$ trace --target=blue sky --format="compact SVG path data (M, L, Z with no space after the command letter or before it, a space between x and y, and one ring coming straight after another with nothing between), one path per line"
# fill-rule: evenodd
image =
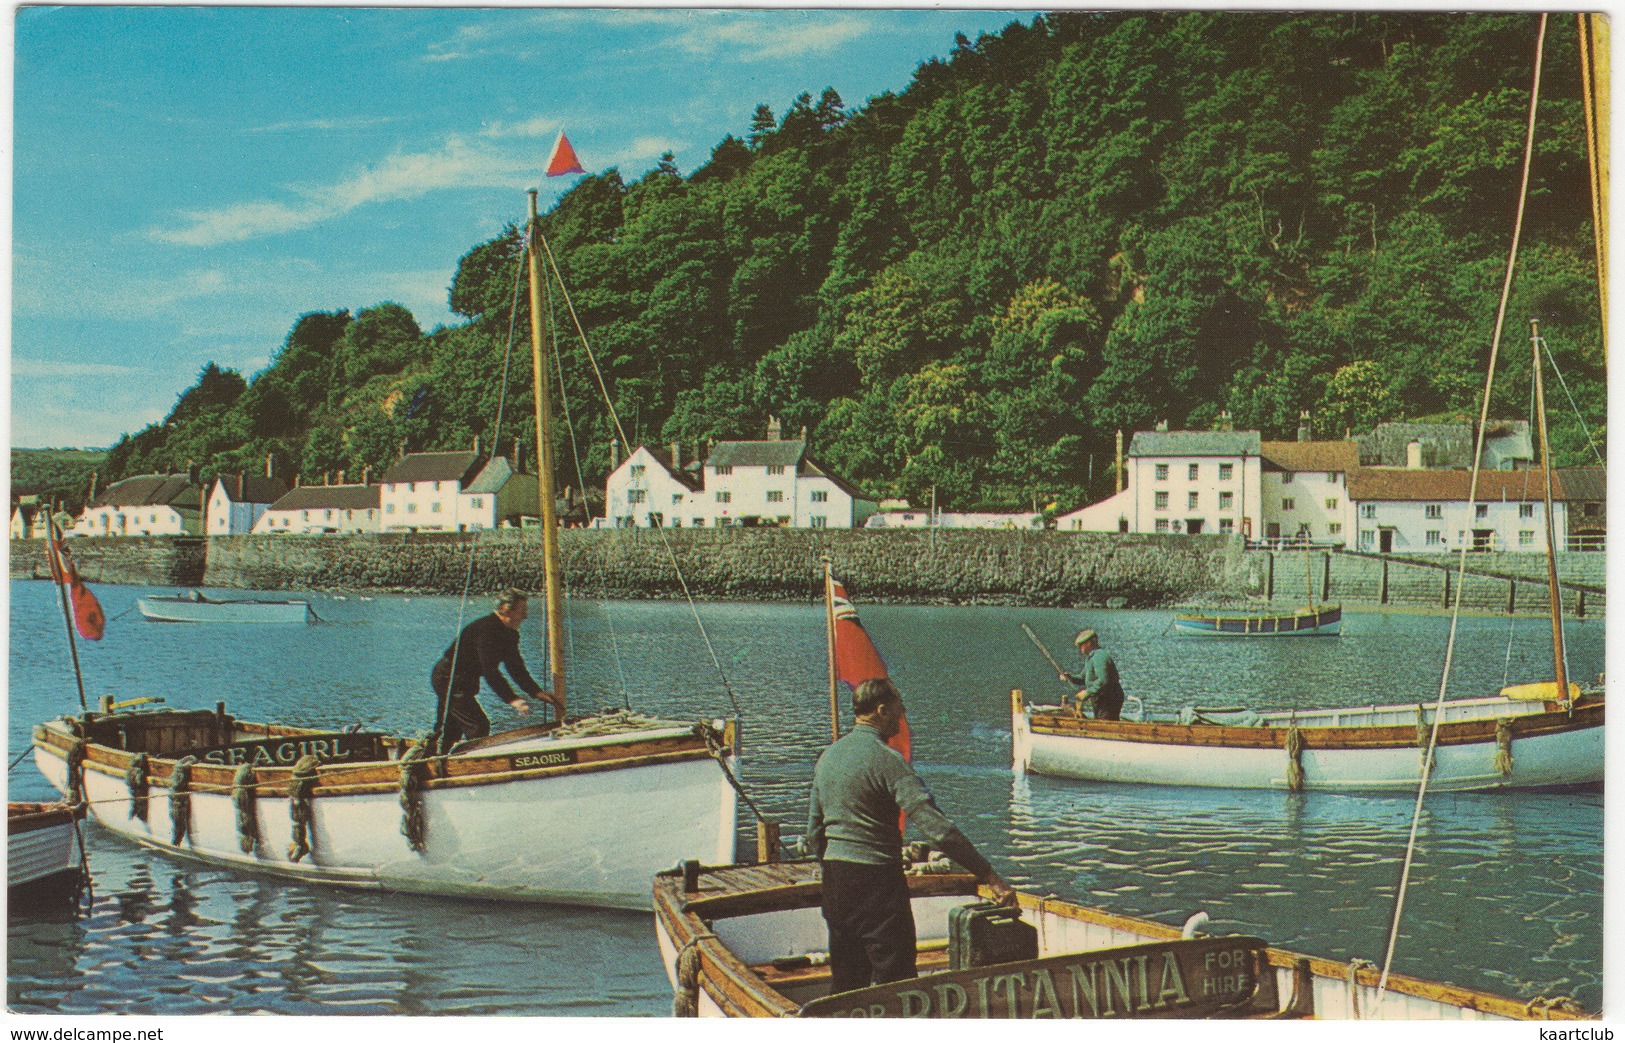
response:
M14 9L11 446L104 446L165 416L210 360L250 378L268 364L300 313L396 302L410 309L425 329L455 321L445 303L458 257L523 216L525 188L535 186L556 133L565 129L589 172L618 167L629 181L641 176L669 149L685 174L699 167L725 134L744 135L758 103L782 115L796 95L834 86L849 107L906 87L919 62L950 52L955 34L995 31L1030 12L891 10L28 7ZM569 183L561 177L541 186L544 210Z

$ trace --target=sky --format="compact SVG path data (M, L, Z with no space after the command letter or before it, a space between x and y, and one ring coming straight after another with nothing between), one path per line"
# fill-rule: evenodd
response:
M14 8L10 444L14 447L104 447L165 417L210 361L250 378L268 366L300 314L397 302L426 330L460 321L446 306L458 258L525 215L525 189L539 186L545 211L575 179L540 176L557 133L566 131L586 170L639 178L670 150L685 175L700 167L727 134L744 137L759 103L782 116L796 96L834 86L850 109L881 93L905 89L920 62L950 53L956 33L995 32L1031 11L941 10L556 9L58 6Z

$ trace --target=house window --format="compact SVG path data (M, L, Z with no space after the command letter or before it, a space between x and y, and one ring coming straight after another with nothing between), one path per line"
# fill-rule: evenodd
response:
M1428 530L1425 535L1425 543L1429 546L1438 546L1442 544L1442 534L1440 530Z
M331 520L333 513L331 509L325 509L324 512L324 519Z
M1231 534L1234 530L1234 523L1233 519L1226 518L1219 521L1219 530L1221 534Z
M824 503L828 501L828 494L826 490L815 490L810 493L809 500L813 503Z
M697 528L705 527L706 521L703 517L696 517L691 520L691 526Z
M1292 472L1283 472L1281 479L1282 484L1290 484L1293 480L1294 476Z
M1335 522L1328 525L1328 534L1335 536L1341 534L1341 524Z
M731 492L726 490L716 491L715 498L716 502L721 503L731 503Z
M1489 508L1487 504L1479 504L1475 506L1475 517L1478 519L1483 519L1487 518Z
M1199 479L1199 465L1193 463L1188 466L1188 480L1195 481Z
M415 481L408 483L409 492L416 492L416 485Z
M783 502L783 492L779 490L771 490L766 493L766 501L770 503L779 503Z
M1234 464L1224 463L1219 465L1219 480L1226 481L1232 480Z
M644 476L646 469L646 465L638 464L630 466L630 477L634 479L640 478Z
M1340 501L1336 498L1327 498L1325 502L1326 509L1330 511L1337 510Z
M385 514L393 514L396 510L396 504L390 503L385 505L384 510Z
M433 501L430 506L431 513L441 513L442 509L442 505L440 501Z
M642 504L646 502L646 490L640 489L632 489L628 491L628 504Z
M1533 518L1533 503L1523 503L1519 505L1519 518Z
M827 517L819 515L815 515L810 517L810 527L817 529L827 528Z
M672 505L680 505L683 500L683 494L677 493L672 495Z
M1168 496L1167 491L1159 491L1154 494L1154 505L1156 510L1168 510Z
M406 505L406 513L411 514L415 514L417 511L417 503L413 502L408 502Z
M1157 519L1155 522L1155 531L1161 533L1165 533L1169 531L1169 523L1168 519Z
M1344 473L1335 471L1328 474L1328 481L1334 484L1342 484L1343 474Z
M1169 474L1169 465L1165 464L1155 464L1155 479L1158 481L1164 481L1168 480Z
M483 497L472 497L470 503L471 507L475 509L483 508Z
M1534 530L1519 530L1518 543L1520 547L1528 547L1534 545L1534 539L1535 535Z
M1442 519L1442 506L1438 504L1429 504L1425 506L1425 517L1429 519Z
M310 510L305 510L301 512L301 520L305 522L310 522Z
M1234 493L1230 492L1219 492L1219 510L1229 510L1233 508Z
M715 468L715 474L718 476L731 476L732 472L732 466L728 465L720 465Z
M1282 511L1291 511L1295 509L1295 500L1292 498L1283 498L1282 503Z
M785 466L781 464L773 464L767 466L767 474L770 476L782 476L785 472Z
M1198 508L1199 496L1198 492L1193 491L1188 493L1187 502L1188 509L1195 510Z
M1374 533L1370 530L1360 530L1358 540L1360 549L1369 551L1374 546Z

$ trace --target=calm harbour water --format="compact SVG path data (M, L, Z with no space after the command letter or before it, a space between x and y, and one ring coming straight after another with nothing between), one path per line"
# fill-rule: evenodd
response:
M1167 632L1172 613L862 605L860 611L908 701L917 766L945 809L1018 887L1174 923L1206 910L1216 931L1243 931L1309 954L1382 961L1414 802L1407 799L1116 786L1011 776L1009 689L1048 701L1063 690L1018 625L1025 622L1070 666L1072 634L1085 623L1100 630L1132 693L1154 710L1199 703L1271 707L1435 700L1450 621L1441 617L1350 613L1342 637L1249 642L1182 639ZM11 909L8 925L8 1008L18 1013L521 1015L668 1015L671 1000L647 915L382 895L298 886L170 860L90 829L95 903L81 915ZM1570 995L1592 1010L1602 1004L1603 796L1590 792L1429 796L1393 969L1523 998ZM208 707L223 699L236 716L422 734L433 720L426 673L459 624L489 607L448 598L310 595L323 624L310 627L205 627L144 623L132 606L148 587L98 587L110 623L105 641L79 644L87 697L161 695L173 707ZM829 735L822 603L794 604L584 603L571 609L572 709L623 705L685 719L738 713L744 725L746 789L788 836L800 834L813 761ZM64 629L49 583L17 580L11 584L8 762L26 748L30 724L78 708ZM1463 619L1449 694L1465 696L1550 676L1549 627L1541 620ZM1570 676L1592 678L1604 667L1603 622L1570 622ZM54 797L28 758L8 774L12 800ZM536 611L522 634L534 670L541 660ZM693 622L697 612L721 661L724 684ZM491 710L498 729L515 720Z

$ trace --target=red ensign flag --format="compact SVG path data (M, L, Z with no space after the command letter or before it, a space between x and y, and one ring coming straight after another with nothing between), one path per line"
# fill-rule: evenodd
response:
M878 651L859 620L856 609L848 598L841 582L831 579L835 628L835 649L836 671L838 679L856 689L863 681L888 677L887 669ZM900 723L899 732L887 743L907 760L911 759L911 733L905 716Z
M88 640L101 640L105 630L105 615L96 597L83 582L78 575L68 548L63 540L47 540L47 558L53 580L60 585L67 585L76 628L81 635Z
M580 174L585 172L576 154L564 133L560 132L545 170L546 176L551 177L573 174Z

